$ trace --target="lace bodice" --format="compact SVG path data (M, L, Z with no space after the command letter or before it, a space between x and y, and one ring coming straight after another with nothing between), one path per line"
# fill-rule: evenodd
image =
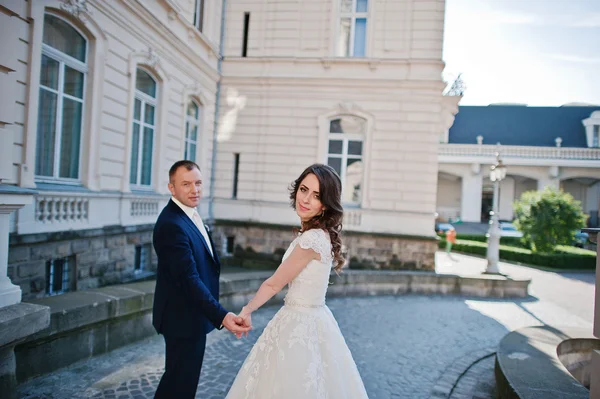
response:
M320 229L311 229L298 236L289 246L283 257L284 261L298 244L303 249L311 249L320 255L320 260L313 260L304 268L296 278L289 283L289 289L285 299L286 305L311 307L315 307L324 305L333 258L329 234Z

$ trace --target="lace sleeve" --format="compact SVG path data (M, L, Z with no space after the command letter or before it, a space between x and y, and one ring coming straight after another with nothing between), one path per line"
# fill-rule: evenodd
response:
M332 261L331 245L326 232L320 229L311 229L301 234L298 240L298 244L301 248L306 249L312 249L321 256L321 262L326 264Z

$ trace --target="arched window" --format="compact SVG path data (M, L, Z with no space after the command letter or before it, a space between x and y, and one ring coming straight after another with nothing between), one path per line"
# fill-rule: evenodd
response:
M62 179L80 179L80 153L86 78L88 69L87 64L88 44L86 38L65 20L50 14L45 14L44 20L38 115L35 175L43 178Z
M150 186L152 183L152 169L153 147L156 124L157 92L158 89L156 80L147 72L139 68L136 71L136 84L134 106L131 162L130 175L130 184L137 186Z
M348 115L344 115L331 120L329 126L327 164L334 168L340 176L342 181L342 200L344 204L356 205L360 205L362 198L362 188L364 172L363 151L363 144L366 132L367 122L365 119L356 116Z
M184 159L190 160L196 162L196 155L199 132L201 124L202 110L196 101L190 100L187 107L186 118L185 144L184 153Z

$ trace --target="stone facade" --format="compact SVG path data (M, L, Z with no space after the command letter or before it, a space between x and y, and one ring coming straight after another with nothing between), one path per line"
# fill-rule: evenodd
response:
M39 298L50 294L48 284L48 274L49 262L67 259L68 271L63 276L59 293L100 287L121 282L132 281L148 278L156 274L157 260L152 245L152 225L144 225L129 229L113 228L73 232L69 234L43 234L12 237L9 255L8 274L12 281L22 288L23 299ZM144 251L144 257L139 258L140 251Z
M435 247L432 243L437 185L437 158L439 138L450 126L459 98L444 96L442 49L445 0L290 1L207 1L185 0L119 1L15 0L0 10L3 26L1 59L3 87L7 87L0 112L0 149L7 150L0 176L2 186L32 190L33 200L0 222L0 233L10 237L8 276L23 289L24 298L96 287L135 278L136 244L148 246L150 229L170 195L167 187L169 166L183 157L197 161L203 171L203 199L198 211L207 223L216 225L215 237L226 259L228 240L235 243L230 252L245 253L243 265L251 267L277 263L290 240L297 217L288 205L288 186L306 166L316 162L332 164L342 176L350 257L374 267L432 269ZM68 266L64 285L51 271L63 273L65 261ZM58 104L75 104L65 112ZM367 248L373 241L383 248Z
M346 266L352 269L372 269L435 270L434 255L438 244L436 240L421 237L349 232L343 232L342 236ZM217 237L216 244L221 251L223 263L252 268L275 268L280 264L282 256L295 236L293 227L289 226L265 225L246 223L239 225L230 222L218 221L213 236Z

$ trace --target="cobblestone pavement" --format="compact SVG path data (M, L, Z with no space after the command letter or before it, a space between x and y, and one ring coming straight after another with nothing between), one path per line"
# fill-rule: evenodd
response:
M453 364L457 364L469 354L490 351L508 331L526 326L548 324L591 328L592 320L585 311L574 313L571 309L572 304L561 306L561 298L543 299L532 297L521 300L490 300L460 297L423 296L338 298L327 301L337 320L356 361L370 399L402 398L411 399L430 398L434 388L451 370ZM19 387L20 397L30 399L87 398L124 399L151 398L162 373L164 358L164 342L157 336L88 360L80 362L51 374L34 379ZM248 352L278 307L260 309L253 318L254 330L249 337L238 340L225 331L211 333L208 338L207 350L197 398L223 398ZM493 363L493 355L475 362L448 390L457 399L479 392L481 398L486 398L492 388L487 383ZM586 298L594 289L593 283L582 282L590 277L575 274L568 278L552 273L543 276L545 283L554 286L570 280L572 289L585 290L576 299ZM456 255L463 267L481 267L482 260ZM558 295L563 295L562 287Z

